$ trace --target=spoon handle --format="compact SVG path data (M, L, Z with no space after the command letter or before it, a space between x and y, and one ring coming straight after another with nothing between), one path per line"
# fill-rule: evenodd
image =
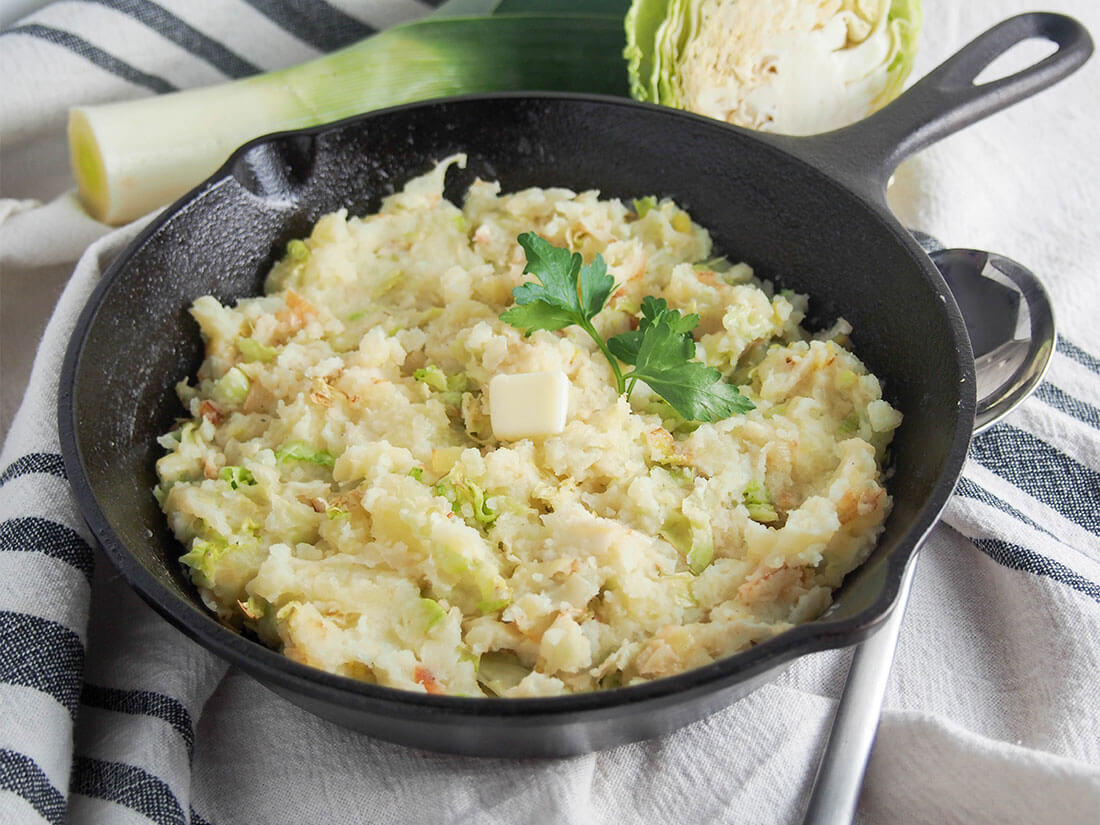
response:
M916 553L903 574L897 601L891 614L875 634L856 646L844 690L840 698L825 751L821 759L803 825L849 825L853 819L869 756L875 738L888 679L915 571Z

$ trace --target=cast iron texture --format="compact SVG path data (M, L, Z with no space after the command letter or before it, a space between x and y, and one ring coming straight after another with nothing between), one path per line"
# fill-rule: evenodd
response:
M840 168L844 186L828 174L841 160L815 157L825 172L798 158L838 144L834 135L818 140L768 139L693 115L612 98L535 94L479 96L398 108L325 127L262 139L240 149L220 172L163 214L111 265L77 325L60 380L59 421L66 466L82 510L109 558L142 596L181 630L276 691L319 715L392 741L432 750L495 756L564 755L656 736L700 718L747 693L801 654L854 643L869 634L892 608L904 567L948 500L965 457L974 415L973 359L961 316L941 276L916 242L888 216L882 192L887 167L872 168L859 179ZM467 152L467 170L451 172L447 193L456 199L476 176L500 181L506 192L529 186L566 186L626 198L655 194L674 198L711 231L720 249L783 286L810 294L814 322L825 324L841 314L855 326L854 347L906 417L894 440L893 510L876 551L845 583L825 617L710 666L643 685L584 695L520 700L492 700L423 695L365 684L300 665L222 627L204 607L176 561L181 552L152 496L157 440L183 412L171 391L174 383L195 373L202 356L199 334L186 309L196 297L211 293L224 303L259 293L265 273L293 238L307 234L316 218L339 207L359 215L377 210L383 197L448 154ZM1083 62L1079 49L1061 46L1063 75ZM895 103L896 118L911 119L914 113Z

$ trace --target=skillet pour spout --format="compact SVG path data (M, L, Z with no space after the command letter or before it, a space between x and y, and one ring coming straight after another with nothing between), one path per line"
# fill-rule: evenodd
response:
M890 614L908 561L950 497L965 458L976 410L973 354L958 307L932 261L887 211L882 190L889 171L905 154L1049 85L1079 67L1092 48L1081 25L1057 15L1026 15L993 28L869 121L815 139L765 136L680 111L614 98L565 94L479 95L403 106L320 127L262 138L239 149L220 171L160 215L109 267L76 325L60 379L59 428L66 469L84 515L111 562L148 602L179 629L288 699L325 718L390 741L431 750L487 756L557 756L584 752L661 735L716 711L773 677L799 655L859 642ZM420 694L372 685L312 669L223 627L208 613L177 561L181 552L152 496L158 436L170 429L180 408L169 390L202 361L201 343L185 309L204 293L226 302L261 293L264 276L290 239L307 234L318 217L342 207L357 215L372 212L396 186L459 150L469 156L466 171L452 171L448 192L458 194L478 176L499 181L506 192L532 186L601 190L604 196L630 198L656 193L676 199L710 230L717 246L782 285L810 295L813 321L825 324L841 314L854 325L859 355L886 386L888 400L906 416L894 439L893 511L874 553L846 581L826 615L733 656L673 677L597 693L533 699L496 700ZM961 88L1015 41L1038 36L1055 40L1059 51L1029 69L972 90ZM866 152L852 152L852 141L865 142Z

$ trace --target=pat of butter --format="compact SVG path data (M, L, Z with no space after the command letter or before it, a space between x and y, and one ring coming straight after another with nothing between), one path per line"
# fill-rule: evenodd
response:
M503 441L559 434L564 428L567 416L570 382L561 370L548 371L494 376L489 382L489 400L491 424L494 436Z

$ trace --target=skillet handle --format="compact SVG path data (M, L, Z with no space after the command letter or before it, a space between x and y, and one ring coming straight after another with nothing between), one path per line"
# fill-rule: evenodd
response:
M885 186L890 175L902 160L923 148L971 124L1057 83L1083 65L1093 52L1093 41L1084 26L1071 17L1053 13L1035 12L1012 17L981 34L886 107L867 118L843 129L813 137L796 139L788 148L836 175L850 187L880 203L885 203ZM997 58L1017 44L1033 39L1044 39L1057 44L1057 50L1039 62L999 79L977 85L973 81Z

